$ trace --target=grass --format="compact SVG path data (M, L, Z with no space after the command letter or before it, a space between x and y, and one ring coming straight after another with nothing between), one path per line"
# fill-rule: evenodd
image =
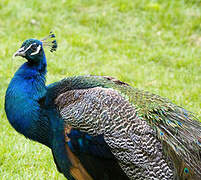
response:
M48 59L48 69L47 84L68 76L88 74L105 75L113 76L136 87L150 91L170 99L175 103L197 114L198 118L201 119L201 47L201 0L170 0L168 1L156 0L64 0L60 1L50 0L21 1L1 0L0 5L0 108L0 115L1 119L0 124L0 179L18 180L25 179L64 179L63 175L59 174L54 164L50 150L39 144L26 139L12 128L8 122L4 110L4 97L7 86L14 73L24 60L19 58L12 60L12 55L21 45L24 40L32 37L41 39L48 34L51 29L56 34L59 47L57 53L51 54L46 49L46 55Z

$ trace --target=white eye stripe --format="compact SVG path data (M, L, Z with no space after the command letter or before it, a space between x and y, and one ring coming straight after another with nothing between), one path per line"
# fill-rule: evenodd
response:
M38 54L41 48L41 45L38 46L36 51L30 54L31 55L33 55Z
M25 51L24 52L24 53L30 49L33 44L32 44L28 46L28 49L27 47Z

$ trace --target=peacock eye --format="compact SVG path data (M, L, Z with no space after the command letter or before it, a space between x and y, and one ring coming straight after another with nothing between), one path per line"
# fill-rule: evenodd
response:
M37 49L37 45L35 44L34 43L31 47L32 52L33 51L36 51Z

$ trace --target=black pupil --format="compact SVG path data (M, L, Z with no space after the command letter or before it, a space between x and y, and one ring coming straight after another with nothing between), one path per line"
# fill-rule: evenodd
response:
M31 47L32 50L35 51L37 50L37 45L35 44L34 43Z

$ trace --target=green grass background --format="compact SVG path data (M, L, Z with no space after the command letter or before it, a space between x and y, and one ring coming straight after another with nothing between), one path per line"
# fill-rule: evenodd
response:
M0 121L0 179L16 180L27 179L64 179L63 175L59 174L56 169L51 153L49 149L39 144L26 139L12 128L8 122L4 110L4 95L9 82L17 68L25 61L21 58L12 59L12 55L21 45L24 40L30 38L42 38L47 35L52 29L57 36L58 46L58 51L52 54L46 48L46 54L48 61L48 67L47 84L68 76L90 74L113 76L132 85L132 86L147 90L170 99L175 103L197 114L198 118L201 119L201 4L200 0L127 0L63 0L59 1L53 0L29 0L25 1L19 0L0 0L0 7Z

